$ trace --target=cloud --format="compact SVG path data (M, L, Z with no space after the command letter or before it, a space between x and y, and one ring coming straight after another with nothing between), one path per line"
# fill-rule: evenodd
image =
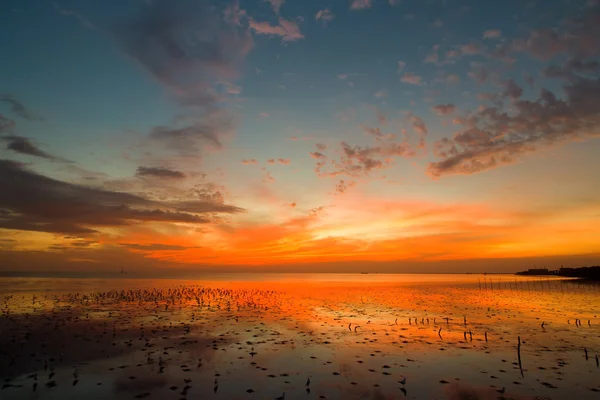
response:
M424 148L428 130L423 120L419 117L412 113L408 113L406 119L411 125L418 138L418 142L416 145L407 131L402 129L402 141L397 141L397 133L383 133L380 127L373 127L361 125L362 129L374 143L367 145L353 145L343 141L339 144L339 148L330 148L329 153L334 155L330 156L324 153L327 147L321 144L317 144L317 151L309 153L311 157L316 160L315 172L321 177L334 177L340 175L345 175L353 177L369 176L372 172L388 168L394 164L395 159L399 157L410 158L416 155L415 148ZM387 119L377 116L381 125L387 124Z
M276 180L275 177L272 176L271 172L266 169L267 168L262 168L263 173L263 177L262 182L265 183L271 183L275 181Z
M227 22L234 25L241 26L242 19L247 17L247 11L240 9L239 0L236 0L226 7L223 13L224 19Z
M460 49L461 54L466 55L472 55L479 54L483 51L480 44L476 43L472 42L474 43L469 43L461 46Z
M408 84L417 85L422 85L422 78L421 76L411 72L407 72L402 76L401 81Z
M55 2L54 4L55 10L59 13L63 15L73 17L77 19L81 24L87 28L91 29L95 29L94 25L84 16L80 13L74 10L69 10L60 8Z
M139 166L136 171L136 177L145 177L165 179L182 179L186 177L186 176L183 172L166 168L158 167L149 167Z
M425 148L425 143L426 137L428 133L428 130L425 123L421 118L417 116L412 113L409 113L408 116L409 121L411 124L414 131L418 134L419 138L419 142L418 146L421 150Z
M113 25L112 32L125 53L160 83L185 108L183 114L193 121L186 126L157 127L149 135L150 139L187 155L197 154L199 142L209 140L219 149L220 145L219 135L231 132L235 125L231 111L224 111L220 107L226 98L217 92L215 86L222 82L230 82L238 77L243 61L253 46L252 34L237 24L244 13L233 5L226 9L223 19L208 0L184 0L176 2L161 0L150 2L140 2L141 11Z
M320 10L316 13L315 18L318 21L322 21L324 24L334 19L335 15L328 9L322 9L324 10Z
M289 165L291 163L290 159L288 159L278 158L277 161L281 164L285 165Z
M355 10L359 10L364 9L371 8L373 0L352 0L352 2L350 6L350 9Z
M13 128L16 125L14 121L10 119L5 117L1 114L0 115L0 134L4 133L3 132Z
M481 84L485 83L489 76L490 75L488 70L482 65L478 63L473 63L472 66L472 70L468 72L468 76L480 84Z
M222 148L221 137L233 129L233 122L227 114L221 114L213 113L207 116L203 121L193 122L179 126L155 126L150 132L148 137L156 142L164 144L167 148L175 150L183 155L190 155L197 156L199 153L199 146L202 144L209 145L217 149Z
M342 154L338 160L333 160L334 171L324 175L335 176L343 174L349 176L356 177L368 175L375 170L388 168L392 163L393 158L397 156L411 156L415 154L407 143L399 143L389 142L374 146L367 146L351 145L342 141L341 146Z
M439 104L441 105L434 106L433 109L438 115L448 115L454 113L456 106L452 104Z
M398 61L398 70L397 70L399 74L405 67L406 67L407 63L403 61Z
M583 60L574 58L570 58L561 65L552 65L545 68L543 72L544 76L552 78L557 78L564 79L568 81L575 82L579 79L579 75L600 75L600 62L595 60Z
M339 180L337 184L336 185L335 190L336 194L343 194L349 189L357 184L355 181L351 181L347 182L343 180Z
M258 22L250 18L249 28L258 34L273 36L280 36L283 42L296 41L304 38L304 35L302 34L298 25L295 21L287 20L283 18L279 17L278 21L278 25L272 25L267 22Z
M270 3L273 10L278 15L281 7L285 2L285 0L263 0L266 2Z
M258 161L256 159L252 158L253 159L246 159L242 160L242 163L248 165L254 164L258 164Z
M523 89L515 83L513 79L510 79L503 84L505 88L504 93L503 91L503 96L508 97L514 100L520 98L523 92Z
M131 18L115 25L113 31L126 53L134 59L156 78L170 88L183 94L192 91L204 91L215 77L230 78L237 75L238 64L254 45L250 36L231 25L224 25L205 0L173 2L160 0L145 4L140 16Z
M207 200L198 199L187 201L183 201L166 203L166 205L181 212L198 213L204 214L205 213L242 213L246 211L239 207L222 203L222 199L218 200L211 198Z
M560 99L551 91L543 89L536 100L520 100L521 90L514 82L505 84L505 89L498 97L511 98L511 113L504 111L501 104L491 107L482 106L476 111L456 120L464 129L456 133L452 139L445 138L435 143L436 154L443 160L428 164L428 173L434 177L452 174L471 174L514 163L527 154L537 151L542 148L571 141L600 137L600 76L590 77L579 75L573 70L573 75L563 88L566 97Z
M482 35L484 39L493 38L500 38L502 35L501 31L496 29L490 29L492 30L488 30L484 31L483 35Z
M3 102L9 105L12 112L18 116L24 119L31 121L42 121L43 118L34 113L30 110L22 103L18 99L11 95L0 95L0 102Z
M439 60L439 56L437 52L433 52L427 55L423 61L425 63L430 63L438 65L440 64Z
M525 37L508 40L498 45L489 52L490 57L498 59L507 59L510 53L525 53L536 59L547 61L561 54L576 58L591 58L600 56L600 44L597 39L600 35L600 14L597 10L585 13L582 18L571 18L563 20L559 27L534 29Z
M22 154L43 158L51 160L57 160L59 159L47 153L40 149L35 145L26 137L14 136L0 136L0 140L3 140L7 142L6 148L15 152Z
M450 84L456 84L460 82L460 78L458 75L454 74L448 74L446 77L446 82Z
M8 160L0 160L0 228L69 234L90 234L95 232L97 227L116 227L149 222L176 222L202 224L213 221L213 213L224 212L242 212L239 208L219 203L195 201L172 203L153 201L138 195L122 192L117 192L70 183L50 178L29 170L22 164Z
M198 247L190 247L186 246L172 245L156 243L142 244L127 243L123 243L118 246L124 247L131 250L146 251L181 251L194 248Z

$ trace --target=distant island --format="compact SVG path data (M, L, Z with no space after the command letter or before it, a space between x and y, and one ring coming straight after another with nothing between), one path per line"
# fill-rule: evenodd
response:
M550 276L573 277L594 280L600 280L600 266L589 266L591 267L571 268L561 268L557 270L549 270L544 268L530 269L526 271L521 271L516 273L516 275L533 276Z

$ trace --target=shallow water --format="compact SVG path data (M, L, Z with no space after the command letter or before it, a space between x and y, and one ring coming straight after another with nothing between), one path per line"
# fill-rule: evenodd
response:
M217 275L200 280L0 278L2 309L0 320L0 377L2 381L1 399L115 398L183 399L204 398L227 399L273 399L285 395L285 399L393 399L600 398L600 369L596 360L600 352L600 287L574 281L492 275L281 274L261 275ZM521 342L521 367L517 355L519 337Z

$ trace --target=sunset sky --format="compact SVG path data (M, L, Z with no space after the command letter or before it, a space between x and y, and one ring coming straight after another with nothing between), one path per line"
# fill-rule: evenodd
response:
M512 271L529 267L600 264L600 0L480 1L454 0L108 0L1 0L0 5L1 60L0 65L0 271L162 271L423 271Z

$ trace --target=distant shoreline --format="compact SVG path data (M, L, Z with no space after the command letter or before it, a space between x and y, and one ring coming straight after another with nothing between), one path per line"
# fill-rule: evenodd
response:
M515 273L515 275L524 276L551 276L567 278L577 278L589 280L600 281L600 266L590 266L592 267L568 268L560 268L559 270L537 269L530 269L526 271L522 271Z

